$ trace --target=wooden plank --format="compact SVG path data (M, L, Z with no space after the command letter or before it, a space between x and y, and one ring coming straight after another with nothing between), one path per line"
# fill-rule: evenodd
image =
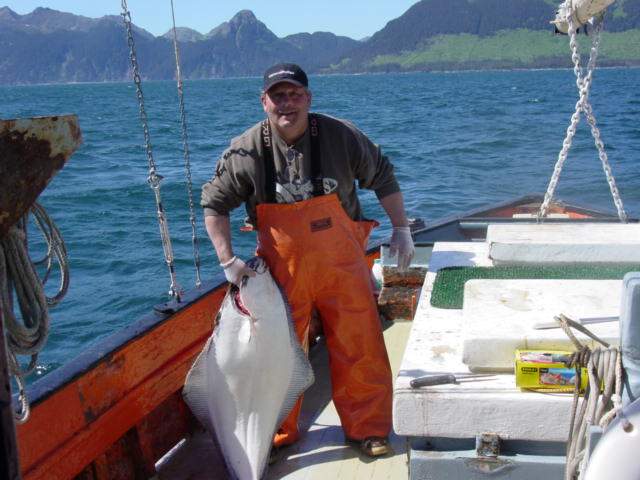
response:
M147 466L153 470L158 459L184 438L197 422L188 407L183 401L181 391L177 391L170 396L150 414L143 418L141 422L136 426L140 448L141 456Z
M147 465L139 461L141 454L138 441L137 433L135 429L131 429L108 449L100 463L101 465L107 465L109 468L101 468L96 480L118 480L141 479L149 478L155 473L152 465L150 470Z
M94 471L94 464L92 463L83 469L74 479L75 480L96 480L96 477Z
M226 290L218 289L177 313L144 335L133 340L89 371L50 396L44 401L34 407L31 421L18 429L19 444L24 446L20 451L23 473L26 479L48 479L73 477L167 398L182 388L187 370L211 331L212 321Z

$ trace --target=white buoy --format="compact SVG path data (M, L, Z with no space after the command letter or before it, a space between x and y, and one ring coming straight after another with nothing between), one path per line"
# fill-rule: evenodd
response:
M615 0L567 0L560 4L555 18L551 23L555 24L558 31L562 33L568 33L568 16L572 17L576 30L588 23L590 19L604 12L609 5L613 4Z
M617 418L608 426L590 458L585 474L581 478L585 480L601 480L605 479L628 480L638 480L640 476L640 464L638 457L640 450L640 400L637 400L624 409L624 416Z

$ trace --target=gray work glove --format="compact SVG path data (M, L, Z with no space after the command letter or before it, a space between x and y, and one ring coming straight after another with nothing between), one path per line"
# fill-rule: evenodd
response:
M244 261L235 256L228 261L220 264L223 268L225 276L228 282L233 284L239 287L243 277L254 277L256 274L255 270L246 265Z
M397 256L397 267L400 272L406 271L413 257L415 249L410 230L410 227L393 227L393 231L390 243L390 248L389 253L391 257Z

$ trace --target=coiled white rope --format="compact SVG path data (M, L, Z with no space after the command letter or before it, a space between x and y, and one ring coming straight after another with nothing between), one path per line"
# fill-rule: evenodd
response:
M576 373L572 415L567 446L565 480L573 480L581 478L586 469L587 456L586 443L590 425L598 425L603 428L607 426L615 416L622 413L622 357L618 347L612 347L606 342L600 339L582 325L561 314L555 318L576 347L577 351L572 357L571 366L575 368ZM592 349L583 345L574 335L570 328L578 329L603 346ZM587 368L589 381L580 403L581 372L583 367Z
M13 226L5 237L0 240L0 300L6 331L9 371L15 378L18 387L19 411L15 413L16 422L21 423L27 422L30 411L28 399L26 394L24 378L36 368L38 355L46 342L49 330L48 306L56 305L66 293L69 282L69 275L66 248L57 228L40 205L35 204L31 210L37 226L43 235L47 246L47 252L42 259L34 263L29 256L25 229L20 226ZM58 263L61 277L58 292L52 297L47 297L44 290L44 285L50 274L54 257ZM22 369L17 355L27 355L31 357L27 367ZM46 264L46 270L42 280L38 274L35 264ZM14 298L17 299L20 312L20 320L16 317L13 306Z
M613 199L620 221L626 223L627 217L609 162L608 158L589 99L589 94L595 68L599 47L603 22L602 15L595 20L595 28L592 34L592 45L586 75L582 71L580 54L578 50L577 34L573 16L568 13L567 20L569 27L570 45L579 96L560 152L542 204L538 213L538 220L540 221L545 218L554 195L556 187L579 123L582 113L584 113L592 134Z

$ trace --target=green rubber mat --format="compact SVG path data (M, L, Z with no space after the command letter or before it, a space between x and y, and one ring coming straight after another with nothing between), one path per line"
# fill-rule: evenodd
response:
M452 309L461 309L463 305L464 285L467 280L476 279L607 279L622 279L625 274L631 271L640 271L640 265L622 265L602 264L600 265L532 266L508 266L486 267L449 267L438 270L431 295L431 305L437 308Z

